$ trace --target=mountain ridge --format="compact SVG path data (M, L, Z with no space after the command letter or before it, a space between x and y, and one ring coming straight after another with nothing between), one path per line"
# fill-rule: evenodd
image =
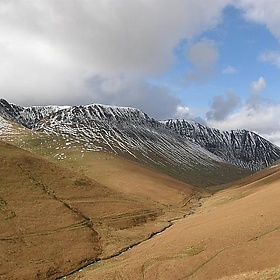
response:
M201 168L210 174L213 169L219 170L223 164L233 165L239 168L255 171L266 167L280 158L280 149L271 143L257 135L247 131L231 131L232 139L238 138L238 141L228 141L230 132L226 132L227 137L217 129L210 129L200 124L184 121L180 122L172 120L161 122L150 117L144 112L136 108L112 106L99 104L95 104L75 106L38 106L24 107L12 104L1 98L0 103L0 115L18 123L30 129L52 135L61 136L69 143L78 142L83 144L86 150L93 151L105 151L127 155L150 165L154 165L158 168L182 174L190 170L197 170ZM251 136L251 141L240 141L244 134ZM262 150L258 151L258 146L252 144L261 143Z
M161 121L166 127L186 138L197 143L204 148L225 160L233 164L250 169L254 171L257 171L267 167L280 158L280 148L257 134L251 131L243 129L225 131L221 131L217 129L207 127L194 121L176 120Z

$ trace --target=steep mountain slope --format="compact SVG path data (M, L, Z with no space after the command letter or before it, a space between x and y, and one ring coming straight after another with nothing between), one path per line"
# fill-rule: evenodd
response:
M52 134L62 135L68 138L72 137L87 144L89 149L112 151L115 153L124 152L136 158L140 154L148 160L153 161L153 155L157 155L156 163L164 165L160 160L161 156L166 161L178 165L184 162L187 166L191 167L198 162L205 166L214 166L216 162L220 162L222 160L196 145L179 137L175 134L170 133L157 122L139 110L131 108L109 107L102 105L89 105L87 106L72 107L58 112L49 116L36 124L34 129Z
M18 139L25 137L30 136L33 134L36 134L36 132L34 132L18 123L5 118L0 115L0 139L3 140L14 142L15 141Z
M10 119L15 120L25 126L31 128L51 134L60 135L80 141L84 142L88 149L98 151L105 150L117 153L120 152L125 152L135 157L140 153L149 160L153 160L148 156L155 153L174 163L179 164L184 160L184 156L189 160L184 163L192 165L192 161L197 162L197 158L204 165L210 165L216 161L221 161L218 157L214 156L198 146L182 139L175 134L169 133L162 125L139 110L132 108L116 107L99 105L76 106L65 108L48 106L44 107L37 106L33 107L23 107L8 103L5 101L1 100L1 104L6 110L6 115L10 116ZM183 150L189 150L188 154Z
M196 213L180 220L167 230L148 241L137 246L118 257L96 264L81 271L66 279L72 280L77 279L141 279L190 279L194 280L207 279L211 280L223 278L228 280L239 279L259 280L264 279L279 279L280 249L280 212L278 211L280 203L280 166L278 165L251 176L244 182L239 182L238 185L232 184L231 188L222 191L203 201L202 207L196 209Z
M7 118L9 120L15 121L19 123L28 128L33 128L36 123L45 117L49 115L65 108L67 108L70 106L40 106L24 107L9 103L5 100L4 99L0 99L0 115L3 117Z
M110 179L101 184L85 175L77 168L67 168L9 144L0 141L0 242L0 279L55 279L59 276L80 268L99 259L107 258L147 238L154 233L170 225L169 220L187 214L191 206L202 194L200 190L128 160L119 158L117 162L108 158L108 154L98 153L106 165L97 164L97 172ZM117 168L117 172L112 171Z
M64 107L22 107L2 101L2 111L12 119L25 126L37 131L42 132L55 137L63 137L66 146L70 147L78 144L82 147L83 151L106 151L111 153L123 155L145 163L162 171L172 176L180 179L192 184L205 187L223 183L240 178L248 174L248 171L235 167L198 145L165 128L162 124L156 121L138 109L130 108L95 105ZM63 153L59 158L65 158Z
M222 131L204 126L198 123L192 121L178 120L169 120L162 122L166 127L186 138L193 141L224 160L241 167L248 168L254 171L260 170L270 165L276 160L280 159L280 148L254 133L246 130L240 130Z

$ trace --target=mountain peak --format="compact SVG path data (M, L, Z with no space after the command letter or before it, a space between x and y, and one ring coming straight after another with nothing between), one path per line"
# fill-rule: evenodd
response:
M243 129L232 130L228 131L222 131L202 125L193 121L182 120L182 121L169 119L171 120L161 122L168 128L182 136L198 144L212 153L233 164L256 171L265 168L280 158L280 148L265 139L254 132Z
M28 128L36 130L52 135L59 135L66 139L72 139L81 143L91 150L103 150L115 153L124 153L136 158L141 158L146 162L160 166L170 165L174 168L186 173L186 169L193 168L198 164L205 167L216 166L223 162L229 163L239 167L255 171L266 167L280 158L280 149L255 133L245 130L222 131L202 125L193 121L179 120L170 120L159 122L150 117L139 109L127 107L112 106L100 104L94 104L75 106L40 106L24 107L11 104L4 100L0 104L0 112L2 116L19 123Z

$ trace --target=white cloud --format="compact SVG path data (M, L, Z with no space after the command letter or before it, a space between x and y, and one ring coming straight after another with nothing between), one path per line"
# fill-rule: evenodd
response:
M247 99L246 104L248 107L252 107L256 109L268 102L269 104L269 100L264 99L262 96L263 90L264 90L266 86L266 82L264 78L262 76L257 80L252 82L251 85L250 89L251 89L250 93Z
M173 53L174 47L183 39L189 40L202 32L210 29L217 25L221 19L222 10L231 0L218 0L210 5L206 5L205 0L192 1L188 0L155 0L151 1L141 0L124 0L120 1L112 0L97 0L93 1L81 0L48 0L24 1L10 0L0 2L0 74L1 78L0 89L2 97L14 102L39 104L50 103L77 103L94 101L96 96L88 91L85 81L95 76L105 77L134 76L136 85L141 80L144 85L146 76L160 73L168 68L172 63L174 58ZM122 92L123 95L131 94L138 95L132 92ZM98 100L103 99L99 96Z
M222 70L222 73L225 74L234 74L238 72L237 69L231 66L228 66Z
M254 92L258 93L264 90L265 86L266 86L266 82L264 78L261 76L257 81L253 81L251 85L251 90Z
M269 134L262 134L263 137L272 143L273 143L279 147L280 147L280 131L275 131L277 132L273 132Z
M189 107L181 105L178 105L176 109L176 113L174 114L174 118L177 119L181 120L186 119L187 119L187 120L191 118L191 111Z
M187 58L192 64L194 68L188 73L187 78L190 80L198 81L202 81L206 80L210 76L212 76L215 71L215 67L219 57L218 49L215 41L207 39L203 39L195 44L190 45L188 49L186 54Z
M222 130L243 129L254 131L269 140L272 140L274 143L279 145L280 141L280 118L279 120L280 112L280 104L273 104L269 106L265 105L260 106L257 108L244 106L237 112L228 116L228 117L223 120L219 120L211 119L207 120L208 125Z
M255 22L258 23L264 24L277 39L280 40L280 31L279 27L280 23L279 11L280 7L280 2L277 0L236 0L235 3L236 6L244 10L244 14L247 19Z
M207 114L206 122L208 126L217 128L223 130L246 129L257 133L278 146L280 143L280 103L273 103L270 101L262 98L262 92L266 85L265 79L261 76L259 79L251 83L251 90L245 103L246 104L241 104L237 95L231 92L226 93L226 96L218 96L214 98L211 109Z
M259 60L262 62L266 63L270 63L278 67L279 69L280 67L280 52L272 51L268 51L263 53L259 56Z

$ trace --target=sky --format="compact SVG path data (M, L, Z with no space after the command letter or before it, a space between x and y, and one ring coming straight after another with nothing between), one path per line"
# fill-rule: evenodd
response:
M209 126L224 130L239 129L253 130L280 147L280 0L97 0L0 0L0 97L22 106L41 105L79 105L95 103L139 108L158 120L174 118L179 119L195 120Z

